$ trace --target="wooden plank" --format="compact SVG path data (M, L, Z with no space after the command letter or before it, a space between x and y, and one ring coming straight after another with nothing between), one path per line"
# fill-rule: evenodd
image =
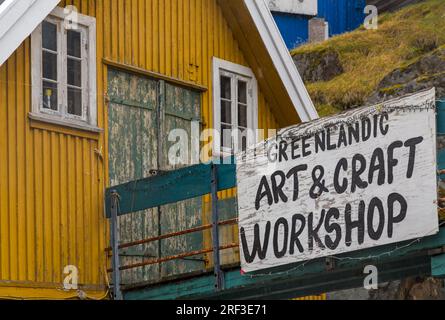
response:
M380 281L390 281L412 275L430 275L428 250L442 247L445 243L445 228L441 228L439 234L410 242L406 242L379 247L337 256L335 270L326 272L326 259L319 259L290 266L285 269L279 268L263 275L259 274L249 275L242 274L239 268L228 270L225 275L226 283L226 290L216 295L214 293L214 278L213 273L203 274L180 281L174 281L125 292L125 300L176 299L196 299L223 298L227 299L264 298L288 298L298 296L354 287L364 279L363 268L371 262L378 267Z
M235 287L216 293L209 291L213 280L213 275L208 274L181 282L169 283L155 287L140 287L136 290L127 290L124 294L124 300L254 300L291 299L313 295L317 295L323 292L351 289L363 286L363 276L360 269L354 269L346 268L333 273L320 272L315 279L311 277L296 277L291 274L272 279L260 279L254 284L252 283ZM429 257L422 256L417 258L397 261L385 264L381 262L377 264L380 271L379 278L383 283L412 276L429 276ZM233 269L226 272L226 278L235 278L239 275L240 269Z
M129 72L135 73L142 76L146 76L152 78L156 80L163 80L167 82L195 90L198 92L207 92L208 88L205 86L199 85L193 82L187 81L177 78L172 77L156 72L148 70L138 67L131 65L121 63L105 58L103 60L104 64L111 67Z
M115 190L120 196L120 206L119 215L122 215L189 199L205 195L211 193L211 164L201 164L189 167L173 171L167 172L162 172L156 176L134 181L124 184L112 187L107 189L106 193L107 219L111 216L109 207L111 190ZM222 164L218 165L218 192L236 187L236 166L232 160L230 164Z

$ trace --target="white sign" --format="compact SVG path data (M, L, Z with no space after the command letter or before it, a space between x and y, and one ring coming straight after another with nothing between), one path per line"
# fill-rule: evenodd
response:
M437 208L435 89L375 106L357 109L332 117L318 120L281 130L277 137L264 142L237 156L237 172L241 260L243 272L251 272L294 263L432 235L439 231Z
M268 0L269 7L271 11L275 11L280 12L297 14L306 15L316 16L318 13L318 0Z

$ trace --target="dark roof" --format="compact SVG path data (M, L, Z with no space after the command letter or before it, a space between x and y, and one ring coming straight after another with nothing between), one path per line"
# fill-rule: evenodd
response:
M378 8L379 12L392 11L398 10L399 9L407 5L418 3L423 1L425 0L367 0L367 4L374 5Z

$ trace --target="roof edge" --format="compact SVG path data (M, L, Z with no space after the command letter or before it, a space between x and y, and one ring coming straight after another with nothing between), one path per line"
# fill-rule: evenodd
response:
M11 0L4 4L5 6L0 13L2 18L0 22L0 49L0 67L9 58L20 45L51 12L61 0L35 0L29 1Z
M287 48L269 9L264 0L243 0L252 18L276 69L302 122L314 120L319 118L318 114L300 75Z

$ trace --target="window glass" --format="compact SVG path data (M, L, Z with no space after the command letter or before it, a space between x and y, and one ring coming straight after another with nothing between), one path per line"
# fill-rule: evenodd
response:
M46 21L44 21L42 25L42 48L56 52L57 52L57 25Z
M221 134L220 132L221 138L221 147L231 149L232 147L232 127L231 125L223 124L221 126Z
M247 104L247 83L244 81L238 80L238 102L240 103Z
M43 79L42 84L42 90L43 108L56 111L58 110L58 54L57 31L57 25L46 21L44 21L42 25L42 75Z
M231 77L221 76L220 80L221 86L221 98L231 100Z
M232 94L231 92L232 88L231 84L232 78L225 76L220 76L221 94L221 134L220 132L221 138L221 146L227 148L231 148L231 139L232 117Z
M248 126L247 115L247 105L239 104L238 105L238 126L245 128L249 127Z
M221 103L221 121L224 123L231 123L231 101L226 101L222 100Z
M82 93L80 89L74 88L68 88L68 113L72 115L81 116L82 114Z
M81 33L71 30L67 30L67 73L68 95L68 106L67 110L68 114L79 116L82 116L82 74L81 39Z
M76 86L76 87L80 88L82 85L81 64L81 62L82 61L69 58L67 60L67 77L68 85Z
M43 84L43 90L42 94L43 98L43 107L46 109L54 110L58 110L58 94L57 83L53 82L45 81L44 79Z
M70 56L74 57L81 58L81 33L77 31L69 30L67 32L67 54Z
M245 128L249 127L248 126L247 115L247 82L239 80L238 81L238 126Z
M247 149L247 130L243 128L240 128L238 134L238 144L239 142L238 148L242 151L246 151Z
M56 54L49 52L44 51L42 55L43 78L51 80L57 81L57 54Z

